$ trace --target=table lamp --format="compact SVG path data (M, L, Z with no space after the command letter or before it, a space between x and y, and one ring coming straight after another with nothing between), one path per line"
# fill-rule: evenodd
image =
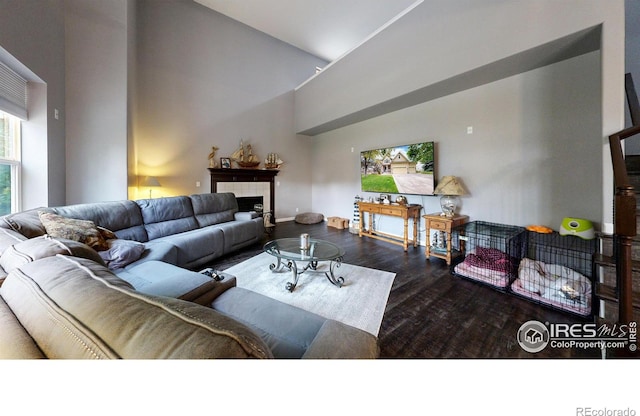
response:
M442 212L441 216L452 217L455 215L455 211L459 203L459 195L467 194L456 176L444 176L438 184L433 194L442 195L440 201Z

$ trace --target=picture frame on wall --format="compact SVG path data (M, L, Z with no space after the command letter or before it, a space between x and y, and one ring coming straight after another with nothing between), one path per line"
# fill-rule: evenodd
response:
M226 169L232 168L231 167L231 159L226 157L221 157L220 160L221 168Z

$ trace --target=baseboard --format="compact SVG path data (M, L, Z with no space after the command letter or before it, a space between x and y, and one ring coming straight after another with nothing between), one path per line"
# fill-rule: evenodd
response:
M283 222L294 221L295 219L295 217L289 217L285 218L280 218L276 219L276 223Z

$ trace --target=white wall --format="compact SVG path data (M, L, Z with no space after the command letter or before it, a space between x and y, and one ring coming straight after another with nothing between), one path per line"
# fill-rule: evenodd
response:
M603 43L612 55L608 65L623 66L624 28L624 0L603 1L597 0L539 0L533 1L477 0L430 0L422 3L387 28L296 90L296 131L303 133L320 129L327 124L428 86L454 79L458 76L519 54L523 52L605 23ZM538 59L543 63L548 57L541 54ZM484 80L479 77L477 85Z
M127 199L128 81L127 0L108 1L96 0L65 0L66 22L66 106L67 144L66 148L67 170L67 190L66 203L96 202L123 199Z
M217 158L231 156L241 141L252 145L254 153L263 160L269 152L277 152L285 163L276 180L281 185L276 187L276 218L292 217L297 207L301 211L311 209L311 140L307 137L296 137L293 125L294 87L313 74L316 66L325 64L321 60L193 2L181 1L162 2L154 1L140 1L138 11L138 44L137 91L138 97L135 134L135 153L137 174L157 176L162 185L153 195L161 196L210 192L210 184L207 158L212 146L218 146Z
M315 172L313 202L314 209L328 216L352 217L352 205L355 194L367 197L377 195L361 192L359 180L359 151L377 147L412 143L427 140L435 140L437 176L452 175L459 176L471 195L463 196L460 212L478 220L517 225L542 224L557 229L563 217L570 216L590 219L598 223L602 214L600 195L602 172L600 160L600 91L597 87L600 77L600 52L593 52L585 55L399 111L316 136L313 148ZM409 202L423 204L425 213L440 212L438 196L408 196ZM400 222L386 217L379 222L382 231L398 234L402 230ZM331 169L320 168L326 159L331 154ZM467 126L473 126L473 135L466 134Z
M314 134L314 171L321 173L314 177L314 210L329 209L322 201L327 197L326 181L333 179L325 176L321 164L344 151L338 144L354 138L345 136L340 140L321 143L334 135L331 129L359 122L366 133L349 131L360 141L376 139L383 143L399 144L412 139L412 135L400 133L406 130L405 125L414 126L416 121L404 119L418 103L412 94L430 91L428 100L445 103L448 96L455 97L467 88L480 87L491 77L483 69L497 65L505 72L521 68L542 66L557 54L562 55L574 45L563 40L581 40L576 34L599 35L598 79L589 78L588 97L598 96L598 102L584 104L590 112L585 112L580 100L586 93L579 88L577 96L569 99L551 94L546 85L563 90L566 74L560 71L558 80L540 79L541 84L526 85L527 100L522 101L536 111L507 112L523 126L514 125L511 140L526 143L533 132L544 138L556 116L528 98L537 96L538 89L545 92L557 102L557 108L580 129L584 129L583 140L595 153L590 158L589 172L597 171L601 175L584 184L582 176L572 177L575 183L564 182L558 189L590 189L587 193L573 193L568 198L552 184L535 192L549 198L541 203L556 210L551 215L538 205L533 213L517 214L518 210L529 210L528 206L510 206L499 203L489 211L491 200L474 194L473 203L480 209L468 214L505 223L544 222L556 229L560 208L575 215L578 210L608 229L613 219L612 205L613 191L608 135L621 129L624 124L623 90L624 82L624 1L558 1L543 0L532 2L489 0L481 2L466 0L425 2L352 53L296 89L296 130ZM358 188L357 174L344 172L331 187L332 203L341 207L350 205ZM483 109L477 118L487 131L503 127L492 124L501 123L504 107L497 101L487 108L482 101L475 104ZM451 131L434 138L441 141L439 152L442 168L449 168L460 150ZM395 130L386 139L378 137L379 132L365 122L372 116L391 121L388 128ZM491 164L502 155L502 146L488 150L479 147L473 157ZM457 100L447 116L464 123L465 100ZM431 121L415 139L431 136L437 124L426 111L422 119ZM573 158L567 165L567 173L585 170L585 164ZM513 181L505 192L510 193L521 187L525 193L529 185L526 181L521 184ZM516 198L524 203L528 201L519 190ZM522 179L528 179L524 172L517 169ZM502 102L509 102L509 95L502 97ZM559 126L563 132L572 126ZM552 120L533 116L545 115Z
M24 179L22 184L23 202L23 209L49 205L61 205L65 203L65 118L54 119L54 108L59 109L63 115L65 111L64 54L64 25L63 0L26 1L20 0L0 0L0 47L35 75L31 80L36 83L29 86L29 110L31 117L23 126L23 145L26 151L23 155Z

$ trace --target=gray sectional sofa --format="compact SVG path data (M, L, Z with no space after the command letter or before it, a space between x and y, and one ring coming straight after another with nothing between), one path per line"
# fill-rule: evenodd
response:
M196 303L165 296L154 296L141 293L94 260L58 254L24 264L10 271L0 290L0 359L64 358L69 359L120 359L301 358L376 358L378 354L377 339L369 333L237 287L229 287L217 296L211 306L206 307ZM233 310L241 303L243 311Z
M146 200L109 202L37 209L0 217L0 358L377 358L379 351L376 337L364 331L317 315L236 286L236 278L228 275L221 281L191 270L227 253L260 241L263 237L263 221L254 213L238 213L234 194L205 194ZM52 218L67 221L79 226L88 222L105 242L90 247L75 236L52 236L49 222ZM128 242L141 249L138 256L122 267L108 267L103 254L119 247L114 242Z
M51 214L75 221L89 221L110 235L108 246L94 248L99 254L98 261L139 291L151 295L170 296L207 304L217 292L212 290L211 279L191 270L202 266L223 255L261 241L264 235L264 221L254 212L238 212L237 201L233 193L212 193L152 199L111 201L54 207L42 207L0 217L0 229L9 230L16 233L0 232L0 247L12 244L15 239L32 239L47 235L46 225L41 221L42 213ZM37 259L41 255L30 251L13 256L19 258L26 257ZM65 238L63 243L74 251L72 255L77 255L81 250ZM83 240L82 235L69 237L92 245L96 240ZM0 283L8 273L0 267ZM114 252L117 261L110 261Z
M144 243L145 250L140 259L126 267L133 267L140 262L155 260L164 262L188 269L194 269L228 253L261 241L264 234L264 222L255 212L239 212L234 193L211 193L153 199L129 200L71 205L44 209L65 217L92 221L97 225L112 231L120 239L131 240ZM6 221L15 223L19 220L14 216ZM34 215L34 209L22 215ZM44 227L39 229L41 235L45 233Z

